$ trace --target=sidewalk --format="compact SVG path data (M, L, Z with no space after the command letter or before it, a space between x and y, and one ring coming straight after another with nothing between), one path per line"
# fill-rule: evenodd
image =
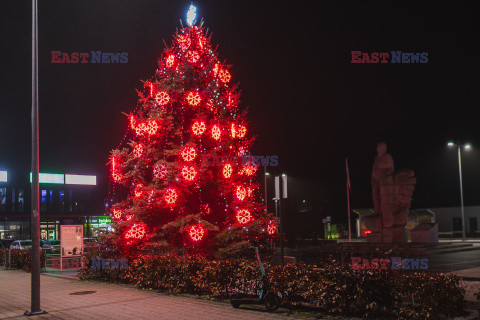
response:
M230 320L304 319L315 319L298 315L288 315L285 309L270 314L260 307L256 310L244 308L233 309L229 303L210 301L194 298L163 294L141 290L125 286L98 282L87 282L61 277L41 275L41 306L49 314L30 317L23 316L24 312L30 309L30 274L20 270L0 270L0 319L66 319L70 320L83 319L154 319L199 320Z

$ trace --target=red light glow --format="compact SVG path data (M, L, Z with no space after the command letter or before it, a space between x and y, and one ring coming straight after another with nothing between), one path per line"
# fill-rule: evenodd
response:
M133 155L137 158L142 157L144 153L144 149L143 145L139 144L135 145L135 146L133 150Z
M224 177L228 179L229 178L231 177L233 170L231 165L230 164L226 164L223 168L223 173Z
M245 209L240 209L242 210L237 211L236 217L238 222L241 224L246 224L252 220L252 219L251 215L249 211Z
M200 58L200 56L197 51L193 50L189 51L188 51L186 55L187 61L190 63L196 63Z
M270 220L268 223L267 228L267 232L269 235L273 235L275 234L277 230L276 221L274 220Z
M218 72L218 76L220 80L224 83L226 83L230 81L231 79L231 75L228 70L222 69Z
M165 60L165 63L166 67L171 68L174 66L175 60L175 56L173 54L169 54Z
M125 237L125 239L136 239L136 240L144 238L146 231L145 225L141 224L135 224L126 232Z
M242 186L237 186L236 191L236 195L238 199L242 201L246 198L247 194L247 193L246 189Z
M197 242L198 241L202 240L206 232L206 230L201 224L197 224L190 227L188 231L189 235L193 241Z
M117 208L115 208L111 210L113 218L116 220L120 220L123 214L123 209Z
M220 128L216 125L215 124L212 128L212 136L215 140L219 140L221 136L221 132Z
M138 183L135 188L134 190L134 194L136 198L138 198L142 196L143 192L144 185L140 183Z
M182 172L181 172L184 179L188 181L193 181L195 178L197 174L197 173L196 169L192 166L185 166L182 168Z
M195 91L190 91L186 96L186 101L187 101L189 105L193 106L197 106L199 105L201 101L201 97L199 93Z
M177 201L178 195L175 189L174 189L171 188L166 190L164 198L168 205L169 204L173 204Z
M191 41L188 35L180 35L177 37L177 41L179 45L182 50L186 50L190 47Z
M167 174L167 169L165 165L163 164L155 164L153 168L153 174L155 178L160 179L164 179Z
M186 147L181 151L181 155L184 161L191 161L195 159L196 155L196 149L193 147Z
M206 126L204 122L202 121L195 121L193 125L192 126L192 130L195 135L200 135L204 133L206 129Z
M155 96L155 100L157 104L163 106L167 104L170 100L170 98L169 94L165 91L159 91L161 92L157 92Z

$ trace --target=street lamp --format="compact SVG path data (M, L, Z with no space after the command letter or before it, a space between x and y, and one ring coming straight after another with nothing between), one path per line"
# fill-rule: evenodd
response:
M458 158L459 174L460 190L461 204L461 208L462 230L462 241L466 241L465 228L465 218L464 209L463 190L462 175L461 156L461 152L462 146L465 151L469 151L473 148L472 147L469 143L463 145L463 146L452 141L449 141L447 144L448 147L451 148L457 147Z

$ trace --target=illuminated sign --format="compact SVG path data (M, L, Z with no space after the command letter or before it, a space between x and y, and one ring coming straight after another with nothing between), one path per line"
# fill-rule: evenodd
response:
M64 176L63 174L43 173L39 173L39 183L59 184L64 184L65 182ZM32 183L32 173L30 173L30 183Z
M110 218L106 217L102 218L99 218L98 221L99 224L110 224L112 222Z
M7 171L0 171L0 182L7 182Z
M66 174L65 177L65 184L84 185L96 185L96 176L90 175L82 175Z

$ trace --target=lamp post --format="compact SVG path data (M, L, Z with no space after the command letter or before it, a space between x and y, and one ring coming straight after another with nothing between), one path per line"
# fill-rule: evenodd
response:
M32 237L31 260L31 311L26 311L25 315L30 316L47 313L41 310L40 303L40 215L39 211L40 207L39 200L39 134L38 111L38 0L32 0L32 109L31 113L32 129L32 183L31 187L32 193L31 232Z
M462 231L462 241L466 241L465 226L465 220L464 207L463 192L462 173L461 156L461 152L462 146L465 151L468 151L472 149L471 145L467 143L467 144L462 145L451 141L447 143L448 148L452 148L456 147L457 149L458 156L459 178L460 187L461 209Z

